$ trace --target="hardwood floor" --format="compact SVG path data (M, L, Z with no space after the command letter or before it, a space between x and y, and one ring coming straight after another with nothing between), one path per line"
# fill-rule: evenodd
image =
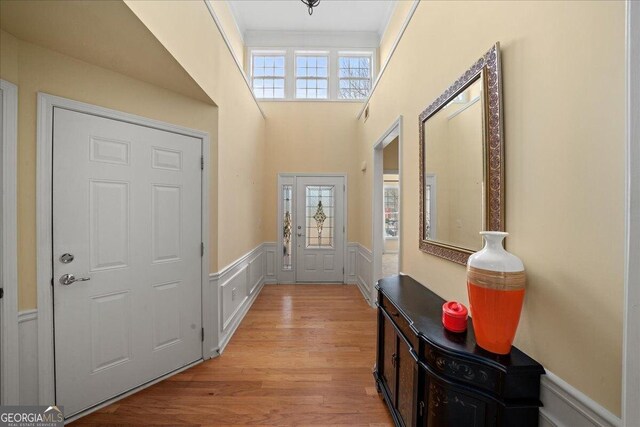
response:
M376 319L375 311L367 305L356 286L350 285L266 285L221 356L203 363L78 420L72 425L237 425L299 425L392 426L392 420L381 397L377 394L371 371L375 360Z

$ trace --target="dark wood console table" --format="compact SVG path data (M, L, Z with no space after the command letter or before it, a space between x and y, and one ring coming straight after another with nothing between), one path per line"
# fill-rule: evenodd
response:
M501 356L486 351L477 346L471 320L465 333L457 334L445 330L441 321L443 299L410 277L403 275L383 279L378 282L378 327L377 360L374 375L379 392L383 395L397 426L459 427L474 426L538 426L540 376L546 372L541 365L513 346L510 354Z

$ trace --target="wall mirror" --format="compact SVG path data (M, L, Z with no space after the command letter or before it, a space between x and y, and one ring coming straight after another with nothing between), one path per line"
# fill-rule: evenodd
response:
M483 247L479 232L485 230L504 231L504 191L502 95L499 44L495 44L486 54L475 63L426 109L419 115L420 167L420 250L465 265L469 256Z

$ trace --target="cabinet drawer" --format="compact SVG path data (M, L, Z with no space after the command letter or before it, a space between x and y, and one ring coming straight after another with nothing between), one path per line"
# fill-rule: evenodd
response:
M401 313L383 294L379 293L378 305L392 320L395 325L402 334L412 348L416 349L417 353L418 343L418 337L411 329L407 320Z
M425 343L420 358L425 361L434 371L445 377L465 383L485 390L499 395L501 391L501 373L487 366L482 365L454 356L445 353L434 347L428 343Z

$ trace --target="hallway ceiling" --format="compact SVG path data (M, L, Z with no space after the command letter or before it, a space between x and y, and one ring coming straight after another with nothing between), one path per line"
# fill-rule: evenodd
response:
M395 0L322 0L314 10L313 15L309 16L306 6L298 0L229 0L229 4L240 30L244 35L248 31L312 32L358 32L375 33L379 38L385 29L395 5Z

